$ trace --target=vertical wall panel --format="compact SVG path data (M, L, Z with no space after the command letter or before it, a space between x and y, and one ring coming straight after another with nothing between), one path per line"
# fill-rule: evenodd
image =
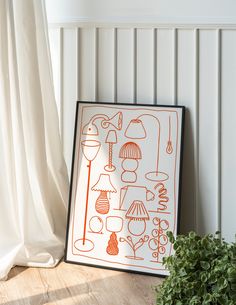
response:
M157 104L163 104L170 105L174 103L174 61L173 63L174 57L174 51L173 31L169 29L157 29L157 58L156 62L157 68L157 84L156 82L157 90Z
M178 80L177 85L177 101L179 105L184 105L188 108L186 109L185 122L184 145L183 168L183 181L181 215L181 231L184 232L194 229L196 220L195 210L196 206L195 189L195 167L194 169L195 161L194 146L196 134L195 124L196 126L195 95L195 78L196 74L195 67L195 51L194 30L178 30L177 35L178 44L177 55L178 55L177 60L178 64L177 77Z
M58 28L50 29L50 40L55 91L60 116L62 136L66 161L70 171L76 99L93 101L97 100L113 102L142 103L177 104L186 106L186 115L184 141L183 180L182 204L181 209L181 233L194 229L202 234L216 231L220 227L223 235L228 240L233 241L236 230L236 223L234 219L236 214L236 191L234 185L236 178L236 139L234 135L236 128L236 121L233 116L236 111L236 30L222 30L214 29L180 28L114 28L110 25L105 28L85 27L79 29L75 26L71 28Z
M202 234L215 232L218 228L217 189L217 106L217 57L217 35L215 30L201 30L199 34L199 192L196 219L198 231Z
M137 94L136 98L139 103L143 103L152 104L154 99L154 50L153 29L137 29L137 58L136 65L137 65L136 69L137 73L136 86Z
M222 115L221 113L222 121L222 235L233 242L236 231L236 189L235 185L236 177L236 138L235 134L236 128L235 118L236 110L236 31L224 30L226 31L222 31L222 78L221 76L222 84Z
M117 34L117 98L118 102L132 103L134 98L134 60L133 56L134 52L133 47L134 47L133 40L133 29L118 29Z
M79 34L79 43L80 47L79 54L79 72L78 70L79 76L79 99L83 101L95 101L96 97L96 86L95 82L96 78L96 29L92 28L81 28Z
M65 158L68 169L69 171L71 167L72 148L75 112L77 96L77 68L78 64L77 59L77 47L78 43L77 38L77 28L74 29L63 29L63 35L62 56L61 58L63 66L63 70L62 81L63 88L62 105L63 114L62 118L63 122L62 135Z
M98 88L98 101L110 102L114 101L114 62L115 64L114 57L114 29L99 28L98 33L98 72L97 76Z

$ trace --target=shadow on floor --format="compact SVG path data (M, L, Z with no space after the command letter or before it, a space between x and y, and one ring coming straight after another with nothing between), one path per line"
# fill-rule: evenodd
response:
M50 291L50 285L44 289L44 292L30 296L16 299L11 301L4 302L4 298L0 304L3 305L32 305L55 304L61 300L65 300L63 304L67 304L66 299L71 299L69 304L106 305L119 305L117 304L134 305L138 304L147 305L155 305L155 298L153 286L160 284L160 278L129 273L123 273L114 276L100 277L102 278L90 281L88 275L88 281L78 284Z
M29 268L27 267L15 266L17 267L12 268L9 273L7 277L7 281L17 276Z

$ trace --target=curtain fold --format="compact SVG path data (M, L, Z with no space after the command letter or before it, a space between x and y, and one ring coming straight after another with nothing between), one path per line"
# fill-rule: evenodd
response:
M5 278L11 267L15 265L51 267L57 264L63 255L66 226L66 204L68 197L68 178L60 138L58 117L54 95L47 29L45 6L43 0L0 0L0 167L1 171L0 180L0 279Z

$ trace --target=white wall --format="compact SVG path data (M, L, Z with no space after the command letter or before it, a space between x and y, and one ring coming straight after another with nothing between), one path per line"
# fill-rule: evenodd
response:
M122 5L125 1L95 1L102 6L94 5L90 11L91 1L56 1L48 0L50 19L53 13L56 21L50 25L50 37L56 94L60 116L61 131L67 165L70 170L76 100L153 103L186 105L187 109L186 117L181 222L181 231L185 232L194 229L202 234L221 230L225 239L233 241L236 230L236 189L234 185L236 180L236 138L234 134L236 123L233 115L236 111L236 26L232 24L210 24L213 19L219 17L220 11L216 6L209 7L213 3L225 3L221 8L223 16L231 17L235 4L231 1L205 1L199 0L198 4L202 3L202 15L209 13L209 23L201 23L203 17L193 24L156 22L151 24L142 24L138 17L144 1L136 0L135 14L137 21L128 18L132 23L126 23L113 19L114 23L103 18L111 14L118 16L125 12L127 17L132 10L131 5L135 2L127 0L126 10ZM169 13L179 16L187 13L187 5L185 10L170 7ZM153 1L149 1L151 10L146 10L146 14L155 14L160 13ZM200 7L188 7L194 17L200 14ZM169 1L156 1L162 4L162 12L168 11L164 3ZM91 19L82 22L83 14ZM64 4L59 10L59 2ZM189 2L184 0L171 2ZM94 19L104 19L99 22Z
M76 21L83 19L102 21L113 21L156 22L166 22L171 23L175 22L186 23L210 23L231 23L236 21L236 1L234 0L149 0L46 0L49 22Z

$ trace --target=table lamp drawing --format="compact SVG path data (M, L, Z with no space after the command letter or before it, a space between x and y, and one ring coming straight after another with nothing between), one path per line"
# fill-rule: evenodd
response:
M128 210L125 215L125 219L129 219L128 225L128 229L131 234L136 236L140 236L141 235L145 232L146 228L146 221L150 220L149 219L149 215L147 211L143 202L139 200L134 200L130 206Z
M138 168L139 164L139 160L142 159L142 153L140 148L139 145L134 142L128 142L124 143L120 150L119 154L119 158L123 159L121 166L122 166L123 171L121 175L121 180L128 183L128 182L132 183L136 182L137 178L137 174L136 171Z
M100 193L96 201L95 206L96 211L101 214L106 214L109 212L110 208L110 203L108 198L107 195L108 191L110 193L115 193L117 192L111 182L110 177L108 174L100 174L99 178L96 184L91 188L93 192L94 191L100 191Z

